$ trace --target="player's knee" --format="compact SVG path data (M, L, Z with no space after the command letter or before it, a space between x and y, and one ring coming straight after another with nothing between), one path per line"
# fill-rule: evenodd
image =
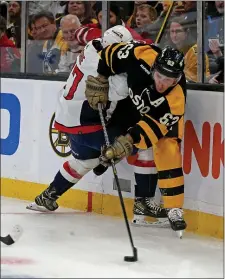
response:
M84 175L94 168L99 164L99 160L97 157L96 159L82 160L77 159L73 159L64 163L60 170L61 174L69 181L73 183L75 183L79 181Z
M150 148L146 150L140 150L138 153L138 157L134 163L134 172L137 174L156 174L157 172L154 160L153 159L153 152L152 148Z
M84 175L91 170L96 167L99 163L99 159L97 158L93 159L84 160L74 159L69 161L70 166L77 171L80 175Z
M141 160L149 161L153 160L153 149L151 148L144 150L139 150L138 153L138 159Z

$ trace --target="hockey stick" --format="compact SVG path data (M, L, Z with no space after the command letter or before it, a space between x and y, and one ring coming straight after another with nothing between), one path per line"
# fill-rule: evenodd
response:
M119 180L116 169L114 160L112 158L111 163L111 164L118 191L120 202L122 209L124 218L130 241L133 252L133 256L126 256L124 257L124 261L131 262L136 262L138 259L137 253L137 249L134 245L132 236L129 224L125 207L120 185ZM98 106L99 114L101 122L103 129L106 145L107 147L110 146L109 138L108 135L104 119L102 110L102 106L99 102Z
M13 229L11 234L8 234L8 235L4 237L0 236L0 238L1 242L8 246L14 244L20 237L22 233L22 228L18 225L16 225Z

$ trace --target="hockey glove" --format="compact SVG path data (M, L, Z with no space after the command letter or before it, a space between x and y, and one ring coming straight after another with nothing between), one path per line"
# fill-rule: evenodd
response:
M104 148L102 149L102 153L100 159L101 160L106 162L112 159L121 159L128 156L132 153L133 149L133 145L129 139L125 136L119 136L119 137L115 139L114 143L109 147Z
M105 106L108 100L108 97L109 83L107 78L101 75L99 75L96 77L89 75L87 78L86 82L86 86L85 95L89 103L89 104L93 109L98 110L98 103L102 103Z

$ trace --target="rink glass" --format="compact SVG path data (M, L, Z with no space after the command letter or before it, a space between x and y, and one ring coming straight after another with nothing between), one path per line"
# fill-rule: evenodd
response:
M65 72L59 72L58 69L62 54L67 54L68 47L66 47L60 28L60 20L65 12L78 15L84 25L88 23L97 28L102 28L102 32L113 24L126 24L145 39L150 39L161 47L168 45L174 46L184 52L185 56L186 66L185 71L188 83L222 83L223 74L219 71L223 68L224 50L224 29L223 18L224 12L223 1L207 1L202 2L188 1L154 1L149 1L147 6L143 1L116 1L104 2L102 8L100 4L95 5L95 1L64 1L68 6L60 6L60 1L21 1L21 14L20 25L21 23L20 45L15 48L1 47L1 53L4 52L5 59L3 64L1 60L1 72L4 77L4 72L9 74L22 73L27 75L43 77L51 79L54 75L55 80L63 80L67 78L69 74L69 69ZM30 18L41 11L52 13L54 21L48 18L40 18L33 23ZM8 3L1 3L1 13L9 22ZM142 2L141 6L138 2ZM97 23L100 22L101 26Z

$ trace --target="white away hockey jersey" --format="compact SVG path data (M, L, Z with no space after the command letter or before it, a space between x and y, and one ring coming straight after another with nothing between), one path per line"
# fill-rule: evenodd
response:
M96 76L98 75L97 71L98 63L100 58L91 40L85 47L82 53L77 57L76 62L63 89L57 106L55 118L55 128L62 132L75 134L80 133L88 133L97 131L102 129L99 117L98 111L93 110L89 105L85 95L86 80L88 75ZM128 97L128 92L127 79L125 74L121 74L119 75L111 76L109 79L109 100L105 114L106 120L109 120L116 107L118 101Z

